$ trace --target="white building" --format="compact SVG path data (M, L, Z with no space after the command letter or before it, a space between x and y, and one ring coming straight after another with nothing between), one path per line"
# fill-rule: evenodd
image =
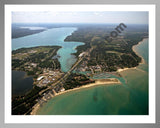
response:
M41 76L37 78L38 81L44 78L44 76Z
M86 52L82 52L79 56L80 57L82 57L85 53Z

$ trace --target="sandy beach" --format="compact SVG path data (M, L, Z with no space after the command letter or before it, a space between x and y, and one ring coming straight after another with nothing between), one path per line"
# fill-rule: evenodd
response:
M143 58L135 49L135 47L143 42L146 38L142 38L144 39L138 43L138 44L133 46L132 49L136 54L137 55L140 57L141 57L141 62L138 64L144 64L145 62Z
M99 85L108 85L117 84L121 84L121 83L118 79L114 78L110 78L106 79L100 79L95 81L95 83L92 83L84 85L83 86L72 89L67 90L62 92L56 93L56 95L55 96L63 94L69 92L76 90L82 89L83 88L87 88Z
M123 71L125 71L129 69L136 69L136 67L131 67L133 68L129 68L119 69L116 71L119 73Z
M94 82L96 83L86 84L88 85L83 85L83 86L72 89L71 89L57 93L54 93L56 94L52 97L55 97L62 94L77 90L85 88L87 88L100 85L107 85L105 86L109 85L108 86L116 84L121 84L121 83L118 79L114 78L109 78L107 79L99 79ZM142 58L141 62L138 64L144 64L145 62L142 56L137 53L135 49L136 46L143 42L144 39L146 39L145 37L143 40L138 43L138 44L133 46L132 49L138 56ZM34 115L36 115L37 112L40 107L40 105L38 102L33 108L32 112L29 114ZM131 68L118 69L117 71L118 73L131 69L139 69L136 67L133 67Z
M84 89L82 88L87 88L95 86L102 85L110 86L116 84L121 84L121 83L118 79L114 78L110 78L106 79L99 79L94 82L96 83L92 83L85 85L83 85L83 86L72 89L71 89L57 93L54 93L56 94L52 97L55 97L59 95L63 95L62 94L77 90ZM33 108L32 112L29 114L33 115L36 115L37 112L40 107L40 104L39 103L35 104L35 106Z
M133 46L132 49L136 54L137 55L140 57L141 57L141 62L138 64L144 64L145 62L142 56L138 54L138 53L135 49L136 46L143 42L146 38L142 38L144 39L138 43L138 44ZM129 69L137 69L137 67L134 67L130 68L118 69L117 72L119 73L123 71L125 71Z

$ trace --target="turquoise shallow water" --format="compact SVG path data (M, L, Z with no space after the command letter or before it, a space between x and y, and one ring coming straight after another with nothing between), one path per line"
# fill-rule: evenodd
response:
M40 46L54 46L52 45L58 46L62 46L62 48L57 51L59 52L57 52L60 57L59 60L61 65L61 69L63 72L67 72L75 62L76 60L75 56L71 55L72 53L76 53L76 49L75 48L80 45L81 45L85 44L81 42L64 42L64 39L68 36L72 34L78 28L72 27L63 27L61 28L57 28L49 29L45 31L35 34L18 38L14 39L12 39L12 50L15 50L21 48L33 47Z
M113 78L118 78L122 83L122 85L112 85L108 86L104 85L88 88L70 92L53 98L43 105L39 110L37 114L44 115L147 115L148 113L148 39L145 39L141 44L136 46L135 50L142 56L144 57L145 63L146 64L143 64L139 65L137 69L133 69L127 70L121 73L122 77L117 77L113 75L109 76ZM97 78L99 77L95 77L95 79Z
M27 36L14 39L12 39L12 50L17 50L15 49L23 48L39 46L44 46L51 45L49 46L55 45L63 47L59 49L57 53L60 56L59 61L61 65L61 69L63 72L67 72L72 66L76 61L76 59L74 55L71 55L71 54L76 52L76 50L75 48L80 45L81 45L85 44L81 42L64 42L64 40L67 36L72 34L78 28L70 27L65 27L61 28L57 28L49 29L40 33L35 34ZM28 90L32 89L33 85L33 81L32 77L28 77L24 79L20 77L23 77L25 73L24 72L12 71L12 94L14 95L25 94ZM21 76L18 75L20 74Z

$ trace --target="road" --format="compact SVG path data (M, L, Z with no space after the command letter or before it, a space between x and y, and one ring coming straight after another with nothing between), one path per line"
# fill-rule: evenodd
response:
M85 57L88 53L87 51L82 57L79 57L78 61L74 64L70 70L59 80L58 81L47 88L39 92L40 95L49 90L53 89L56 85L60 84L63 85L64 84L66 79L68 78L71 73L79 64Z
M74 64L70 70L59 80L50 86L38 93L40 94L40 95L49 90L55 89L54 88L55 86L60 85L63 87L63 83L64 84L66 79L68 78L71 73L79 64L85 57L91 53L94 48L92 46L89 51L88 49L88 52L84 52L83 56L81 57L79 57L78 61Z

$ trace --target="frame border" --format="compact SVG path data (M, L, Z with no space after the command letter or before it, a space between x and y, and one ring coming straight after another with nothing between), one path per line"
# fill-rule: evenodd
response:
M49 0L45 0L45 2L42 0L37 1L27 0L29 1L21 0L22 1L16 0L1 0L0 3L0 16L2 16L2 18L0 18L0 37L1 41L0 46L0 56L2 61L0 62L4 62L4 5L7 4L145 4L156 4L156 10L157 14L156 21L156 41L158 42L160 39L160 37L158 36L160 33L160 31L157 31L160 29L160 25L158 23L160 20L159 16L158 18L158 14L160 11L160 1L156 0L154 0L154 2L150 0L143 1L129 2L124 1L126 0L122 0L119 2L115 1L117 0L109 1L101 0L87 1L83 0L79 1L75 0L70 0L66 2L62 0L52 1L52 2ZM154 124L84 124L79 124L81 125L73 124L68 125L64 124L48 124L47 127L54 127L52 126L59 127L86 127L90 128L90 127L94 128L95 127L106 127L117 128L121 127L125 128L132 127L130 128L137 127L143 127L148 128L153 127L158 128L160 125L160 100L158 100L159 95L160 97L159 89L160 91L160 87L158 86L160 83L160 79L159 81L158 76L160 76L159 71L160 58L158 58L158 54L160 54L160 52L158 49L159 46L160 48L160 44L156 42L156 78L156 113L156 123ZM31 124L24 125L20 124L19 125L15 124L4 124L4 80L4 63L0 63L1 75L0 80L2 85L0 87L0 98L2 103L0 105L0 113L0 126L3 127L16 127L14 128L23 127L34 127L36 126L40 128L45 126L46 128L46 123L45 125L41 124L40 125L36 124L31 125Z

